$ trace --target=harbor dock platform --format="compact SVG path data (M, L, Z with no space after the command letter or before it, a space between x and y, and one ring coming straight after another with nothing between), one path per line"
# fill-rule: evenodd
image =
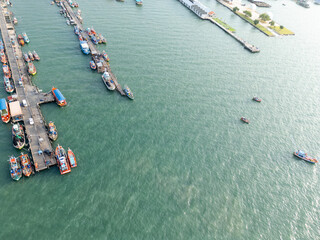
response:
M17 41L17 38L14 26L9 12L5 3L1 3L0 20L0 26L2 38L12 74L12 78L16 89L17 99L20 103L25 99L28 105L21 107L22 111L25 130L29 145L29 149L31 153L35 170L36 172L49 168L49 167L57 164L54 154L48 154L53 152L52 146L48 136L45 122L40 109L40 104L54 101L53 95L50 93L41 93L37 87L33 85L24 62L21 49ZM22 76L23 80L23 84L19 85L19 80ZM30 122L32 118L34 123Z
M126 95L123 90L116 77L112 72L109 63L108 63L103 59L103 55L101 53L91 41L89 36L86 32L82 24L69 4L66 0L60 0L60 4L66 11L70 18L70 20L72 19L76 24L76 25L80 31L80 33L83 39L87 39L86 40L90 49L91 54L94 58L93 59L97 65L97 60L99 60L103 65L103 69L101 70L98 69L98 72L102 72L107 71L109 74L116 87L116 89L122 96Z

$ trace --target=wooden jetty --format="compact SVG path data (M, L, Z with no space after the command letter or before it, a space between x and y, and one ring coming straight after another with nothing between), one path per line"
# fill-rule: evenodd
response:
M235 39L244 46L244 48L248 50L253 53L255 53L260 52L259 48L251 44L239 37L231 31L229 30L225 27L212 18L212 15L214 15L214 12L209 10L209 9L198 1L196 0L177 0L181 3L188 8L200 18L204 20L209 20Z
M52 146L48 136L44 118L42 116L39 104L54 101L52 93L40 93L37 87L33 85L30 78L25 64L23 58L21 49L17 41L17 38L13 23L12 23L10 14L5 3L1 3L0 20L0 25L1 33L12 74L12 78L15 85L16 91L18 98L17 100L21 103L25 99L28 105L27 107L22 107L23 120L31 154L36 171L40 171L49 168L49 167L57 164L56 160L53 154L47 154L44 152L53 152ZM19 85L19 79L23 76L23 85ZM34 123L30 125L30 119L32 118Z
M97 49L90 39L89 35L88 35L83 27L81 22L78 18L73 10L69 4L66 0L61 0L60 3L64 8L69 16L70 16L70 20L72 19L75 23L79 30L81 35L88 43L92 57L96 64L97 64L98 60L102 63L103 67L102 70L98 69L99 72L102 72L107 71L109 74L114 83L115 83L116 89L122 96L126 95L123 90L116 77L112 72L109 64L103 59L103 55Z

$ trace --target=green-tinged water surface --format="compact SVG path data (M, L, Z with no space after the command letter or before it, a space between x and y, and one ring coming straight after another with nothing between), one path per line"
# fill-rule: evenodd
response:
M319 167L296 159L292 154L293 150L303 149L313 156L320 158L319 64L320 60L320 7L311 3L311 9L306 9L289 0L284 7L281 1L268 1L273 7L259 12L272 11L275 20L294 32L295 36L269 38L213 0L202 0L203 4L214 10L221 19L236 29L238 35L261 49L261 53L253 54L243 49L241 45L213 24L200 19L176 0L145 0L143 7L137 7L134 0L120 2L113 0L78 1L86 27L92 27L107 38L108 44L98 49L106 49L111 60L110 65L120 84L129 86L135 95L134 102L106 89L99 74L89 68L90 57L81 53L77 38L56 5L50 5L50 1L30 0L12 0L14 13L19 22L16 28L17 33L27 32L31 42L22 51L36 50L42 60L36 64L38 74L32 80L45 93L53 86L58 87L68 101L68 107L60 108L54 103L41 106L45 120L54 121L60 134L57 142L66 149L70 146L78 159L78 166L69 174L61 176L57 167L38 173L34 176L15 182L10 178L8 159L10 155L20 155L11 144L11 124L0 124L0 227L0 239L254 239L318 239L320 232L320 200ZM242 116L249 118L251 122L248 126L239 121ZM252 102L252 96L262 97L262 103ZM4 88L0 88L0 97L8 97Z

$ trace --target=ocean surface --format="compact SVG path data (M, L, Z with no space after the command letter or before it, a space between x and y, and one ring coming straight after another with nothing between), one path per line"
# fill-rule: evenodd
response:
M19 22L16 28L17 34L26 31L31 41L22 51L36 50L42 61L35 63L38 72L32 81L46 93L53 86L59 88L68 101L68 106L62 109L53 103L40 106L46 121L55 121L60 138L53 145L59 144L74 151L78 159L78 166L69 174L61 176L56 166L16 182L10 179L8 157L21 154L11 146L11 124L0 124L0 239L181 239L320 239L320 194L319 167L294 158L292 152L301 148L311 155L320 158L320 87L320 23L320 7L311 3L310 10L299 6L293 1L266 1L273 6L269 9L259 9L260 13L271 12L275 21L295 32L295 36L269 38L213 0L202 0L203 4L211 8L222 19L236 29L238 35L261 49L260 53L253 55L212 23L200 19L176 0L144 0L143 7L137 7L134 0L119 2L112 0L77 0L81 9L85 27L92 27L107 38L108 44L98 49L106 49L111 59L110 65L120 84L129 86L135 95L135 100L131 101L115 92L108 91L102 82L101 75L89 68L90 57L81 53L77 38L56 5L50 5L50 0L12 0L14 13ZM248 126L239 121L242 116L249 118L251 122ZM261 104L251 101L254 95L264 99ZM1 86L0 97L8 97Z

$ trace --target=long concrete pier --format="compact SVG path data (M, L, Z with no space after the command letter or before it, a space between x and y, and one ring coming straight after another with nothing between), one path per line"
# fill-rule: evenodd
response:
M12 73L12 77L18 98L17 100L21 103L24 98L27 102L27 107L22 107L23 119L25 130L29 143L29 147L35 168L36 171L40 171L48 168L53 165L56 165L56 160L53 154L46 154L45 151L53 152L52 146L48 136L44 118L42 116L39 104L55 101L51 93L41 93L37 87L33 85L30 78L25 64L23 59L22 52L17 40L17 37L14 26L11 19L11 16L5 3L1 3L0 20L0 25L1 33L9 63L10 68ZM19 79L23 76L23 85L19 85ZM34 124L30 124L29 118L33 118Z
M260 52L259 48L251 44L239 37L231 31L226 28L216 21L212 16L213 14L214 16L214 12L209 10L209 9L198 1L196 0L177 0L189 9L194 13L200 18L205 20L209 20L235 39L236 40L241 44L243 45L245 49L249 50L250 52L255 53Z
M104 60L101 53L100 53L90 39L89 35L86 32L84 28L69 4L66 0L61 0L60 3L65 9L67 13L70 17L70 21L72 19L76 24L79 30L82 37L87 40L92 56L96 56L99 58L100 62L102 62L104 67L109 74L114 83L116 87L116 89L122 96L126 95L123 90L116 77L112 72L109 64L106 62Z

